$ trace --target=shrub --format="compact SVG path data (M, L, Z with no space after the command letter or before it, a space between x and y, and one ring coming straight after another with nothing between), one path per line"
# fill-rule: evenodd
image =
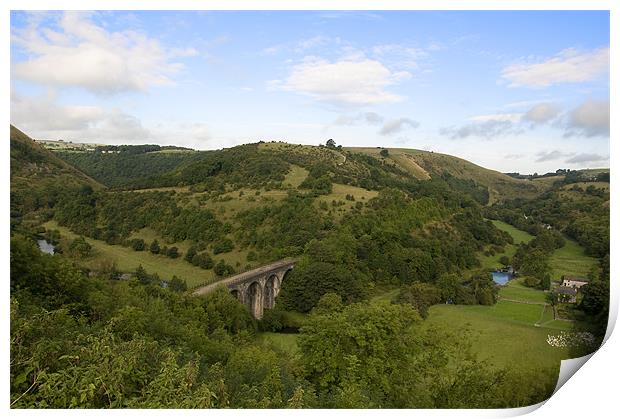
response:
M160 247L158 241L155 239L151 244L149 248L149 251L154 254L159 254L160 250Z
M178 252L178 248L176 247L171 247L167 249L166 255L170 258L176 259L177 258L180 256Z
M225 253L229 252L234 249L234 245L232 241L230 239L226 238L216 242L213 246L213 253L216 254Z
M135 251L143 251L145 248L145 243L143 239L132 239L130 243L131 248Z

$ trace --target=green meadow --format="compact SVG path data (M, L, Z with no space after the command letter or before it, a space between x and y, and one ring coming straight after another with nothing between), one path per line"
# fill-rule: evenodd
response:
M590 270L598 264L596 259L586 255L584 248L580 246L573 240L566 238L566 244L561 248L555 250L551 257L550 262L552 270L552 276L553 280L560 280L562 275L576 276L586 278Z
M93 255L79 263L94 270L103 263L109 261L116 263L118 270L125 272L133 272L140 264L150 274L156 273L163 279L171 279L174 274L187 282L188 287L205 282L210 282L218 279L212 270L205 270L190 264L181 258L173 259L160 255L155 255L147 251L135 251L130 248L117 245L110 245L103 241L85 237L85 240L93 247ZM65 227L59 226L55 221L49 221L43 225L48 229L54 229L59 231L63 239L73 240L79 236Z
M466 329L472 336L472 350L480 359L489 360L499 367L515 367L521 369L552 367L558 368L561 360L571 357L568 349L551 347L546 341L548 335L556 335L562 330L570 330L572 323L566 322L557 322L543 326L534 326L539 321L549 321L548 313L542 305L523 304L501 301L493 306L473 306L437 305L430 308L428 317L425 321L425 327L438 326L444 328L461 331Z

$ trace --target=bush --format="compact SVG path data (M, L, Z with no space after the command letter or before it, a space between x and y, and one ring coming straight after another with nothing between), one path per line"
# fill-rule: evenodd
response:
M83 258L87 257L91 255L92 247L84 238L85 237L81 236L72 241L69 247L70 252L75 255Z
M260 331L269 332L278 332L282 330L283 326L282 322L283 318L283 312L278 310L272 309L273 310L266 309L268 310L264 310L262 319L258 322L258 327Z
M230 239L226 238L219 241L213 245L213 253L215 254L226 253L231 251L234 249L234 245L232 241Z
M531 276L527 276L523 278L523 283L525 286L535 288L540 286L540 280L539 280L536 278Z
M182 280L175 276L174 275L172 279L169 283L169 286L173 291L178 292L183 292L187 290L187 286L186 281Z
M220 260L213 268L215 273L219 276L231 275L235 272L233 267L225 263L224 260Z
M197 252L197 250L195 246L191 246L186 253L184 257L184 261L185 260L188 262L193 264L193 259Z
M145 248L145 243L143 239L132 239L130 243L131 248L136 251L143 251Z
M210 269L214 267L214 262L210 255L208 253L204 252L203 253L195 254L191 262L193 265L198 266L203 269Z
M160 250L160 247L158 241L155 239L151 244L149 248L149 251L154 254L159 254Z
M171 247L167 249L166 255L170 258L176 259L177 258L180 256L178 252L178 248L176 247Z

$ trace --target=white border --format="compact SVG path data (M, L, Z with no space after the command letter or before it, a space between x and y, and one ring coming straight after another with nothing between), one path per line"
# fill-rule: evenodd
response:
M2 4L4 11L0 36L3 48L3 56L1 97L5 99L0 105L1 112L8 131L10 87L9 56L10 10L146 10L150 9L193 10L203 9L210 10L611 10L611 39L618 41L618 2L601 0L461 0L411 1L385 0L381 1L355 0L254 0L213 0L209 1L189 0L153 0L149 1L111 0L88 1L70 0L49 1L45 0L4 0ZM617 334L609 336L618 314L618 282L616 276L616 265L612 259L612 294L610 309L610 325L607 342L590 359L586 368L580 370L548 401L540 406L523 409L491 410L448 410L353 411L349 410L317 411L242 411L238 410L188 411L153 410L145 414L155 417L181 416L202 417L207 414L218 417L237 417L241 415L266 418L291 416L313 418L318 414L361 418L374 417L378 414L399 417L464 417L468 418L516 416L534 410L531 417L544 418L565 418L608 417L616 411L617 401L618 357L620 344ZM0 235L3 245L2 249L5 293L3 301L4 313L2 325L3 335L3 377L0 393L7 416L22 417L76 416L103 417L115 416L128 417L146 413L126 410L122 411L25 411L9 410L8 366L9 360L8 278L9 256L9 201L9 142L5 140L2 144L4 163L1 168L4 177L2 206L5 220ZM616 42L610 42L611 50L611 138L615 138L618 131L616 120L618 115L615 100L618 96L618 89L614 76L618 58ZM617 208L617 195L614 187L620 180L615 170L611 170L612 186L611 209ZM617 144L611 139L611 167L615 169ZM612 212L612 236L617 237L617 219ZM612 254L617 256L617 247L612 240Z

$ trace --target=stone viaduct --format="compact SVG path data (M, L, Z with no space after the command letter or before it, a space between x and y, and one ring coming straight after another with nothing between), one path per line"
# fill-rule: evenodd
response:
M260 319L265 308L269 309L274 307L276 298L280 291L282 282L285 276L294 266L296 262L292 259L284 259L252 270L240 273L213 283L198 288L191 293L196 296L205 295L213 291L221 286L226 286L232 295L234 295L239 301L247 306L254 318Z

